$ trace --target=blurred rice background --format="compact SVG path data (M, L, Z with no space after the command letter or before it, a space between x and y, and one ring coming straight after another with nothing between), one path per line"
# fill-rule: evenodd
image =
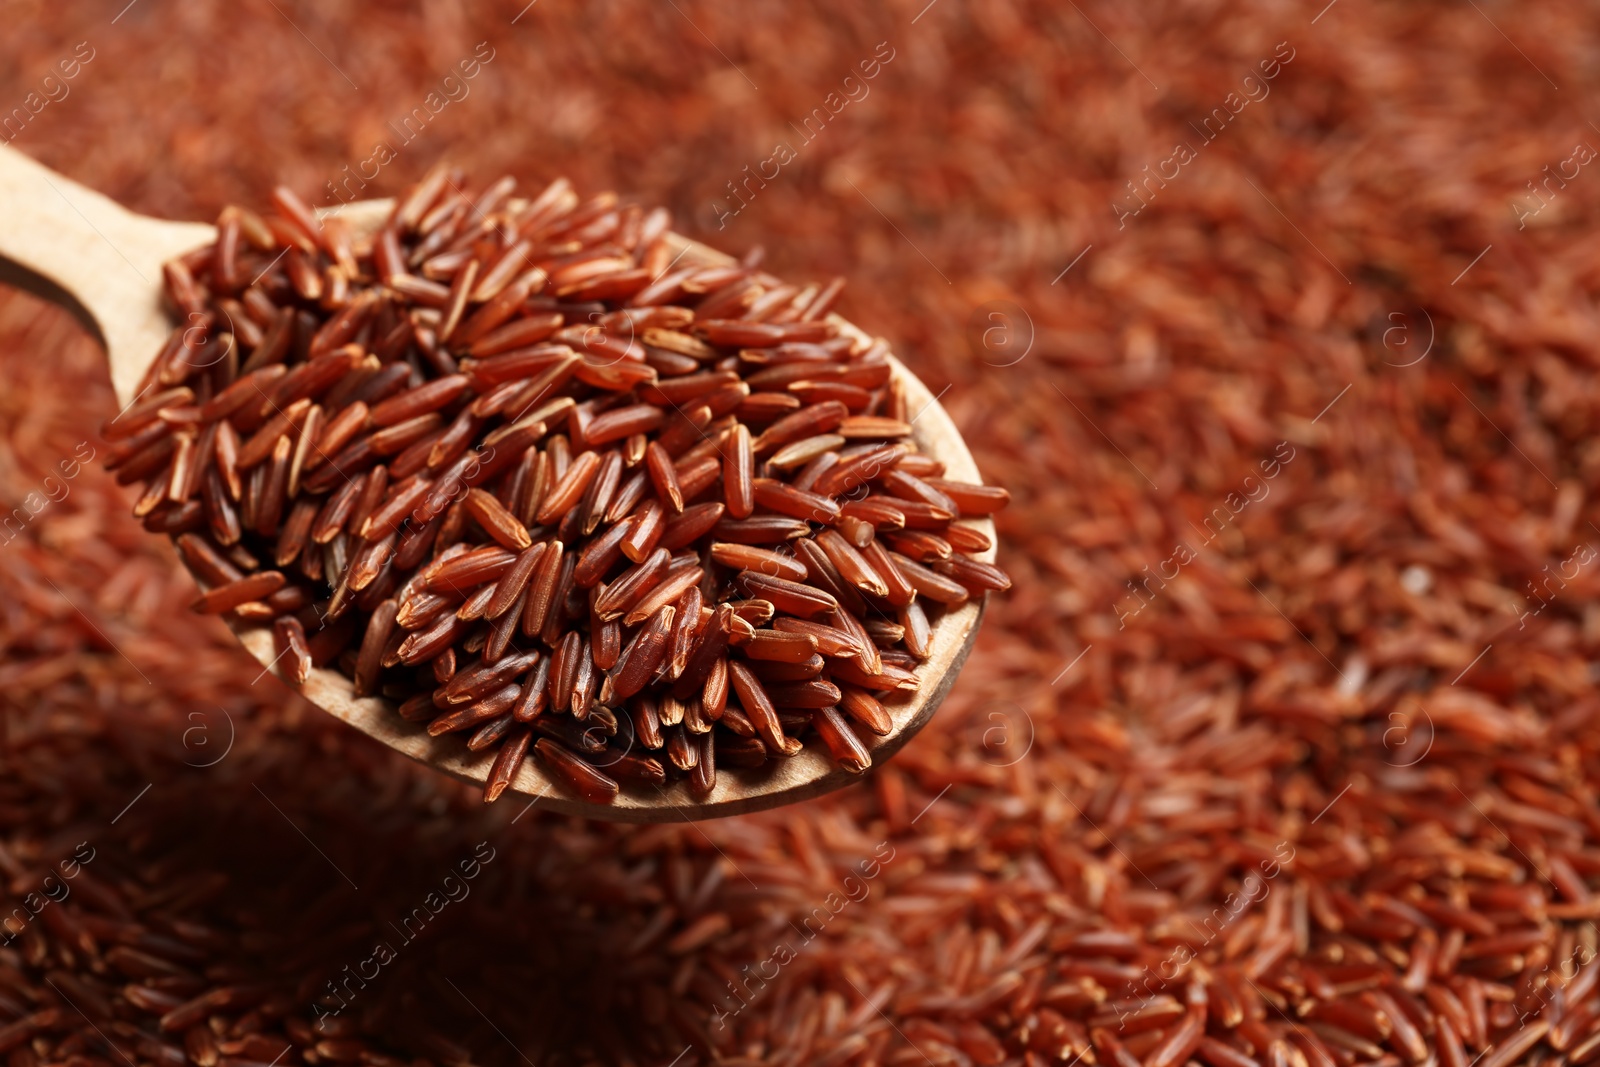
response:
M700 0L438 4L9 0L0 52L0 117L28 109L3 135L13 146L142 212L209 220L228 202L261 204L278 181L318 204L385 141L394 151L363 195L390 195L447 156L483 182L510 171L531 189L557 175L675 209L681 231L738 254L760 244L778 275L851 278L841 312L889 339L962 425L987 477L1011 488L1000 554L1017 587L992 603L976 653L934 725L864 785L800 808L704 825L628 829L527 815L513 796L493 808L317 714L260 671L219 626L186 614L193 583L127 513L132 498L87 459L114 404L97 347L64 315L20 294L0 293L0 495L13 518L0 543L0 863L11 902L84 839L99 850L72 902L47 909L0 953L0 1045L11 1065L182 1061L339 1062L890 1062L1108 1062L1085 1043L1099 1003L1163 960L1281 844L1296 855L1266 901L1165 991L1179 998L1231 960L1259 984L1261 1016L1304 1059L1301 1001L1323 999L1309 973L1373 956L1383 988L1431 1011L1433 983L1487 998L1492 1063L1592 1047L1593 972L1577 997L1557 964L1595 941L1600 861L1596 603L1596 322L1596 20L1586 6L1377 2L1126 4L956 0L795 6ZM141 933L184 941L188 973L253 991L206 1007L230 1052L110 998L139 968L109 948ZM765 962L886 841L895 856L792 962ZM386 938L398 953L321 1035L308 1033L312 1000ZM395 928L483 840L496 858L412 945ZM796 153L771 180L729 193L783 141ZM393 127L433 94L447 102L407 144ZM807 143L794 129L833 94L837 113ZM1460 964L1434 965L1453 928ZM1429 1013L1421 1039L1450 1043Z

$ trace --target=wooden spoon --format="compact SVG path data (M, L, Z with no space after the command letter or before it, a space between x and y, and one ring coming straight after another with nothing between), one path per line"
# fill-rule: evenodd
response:
M162 263L215 239L211 225L160 220L132 213L110 199L52 171L9 147L0 150L0 274L0 278L72 310L105 346L117 399L126 407L175 324L162 305ZM567 814L630 822L680 821L750 812L810 798L861 779L836 767L817 743L760 771L719 770L715 789L705 801L692 798L681 780L650 795L625 791L611 804L595 804L569 796L530 754L512 786L538 806ZM315 668L300 691L313 703L376 740L434 768L481 785L486 778L495 753L470 753L457 736L429 737L424 725L405 722L387 699L354 696L351 681L334 670ZM890 734L867 743L875 764L890 757L924 726L948 692L974 641L984 602L980 599L940 615L933 627L930 658L917 670L922 686L907 698L887 705L894 724ZM955 425L924 384L891 356L914 416L913 435L920 448L943 462L951 479L978 482L979 473ZM349 203L336 209L361 236L373 233L391 212L390 200ZM268 628L234 626L240 642L264 666L276 658ZM677 236L684 263L727 264L733 259L704 245ZM842 330L861 334L855 326L833 317ZM993 525L981 524L993 541ZM993 560L992 549L978 558Z

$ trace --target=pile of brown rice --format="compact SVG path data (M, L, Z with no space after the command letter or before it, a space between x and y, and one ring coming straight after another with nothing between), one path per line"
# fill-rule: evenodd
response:
M763 241L776 275L853 279L839 311L896 344L962 426L987 478L1011 488L998 561L1013 577L950 701L925 733L859 787L791 810L687 826L618 829L492 807L295 702L213 623L186 614L196 590L92 461L94 427L115 411L95 351L61 316L18 297L0 304L4 498L25 511L0 544L5 722L0 829L7 909L32 916L0 954L0 1036L9 1065L403 1063L1246 1063L1583 1063L1596 1056L1600 851L1596 457L1593 224L1600 194L1574 146L1597 143L1581 111L1597 29L1574 5L1514 13L1492 5L1145 8L943 1L812 13L727 4L532 6L379 11L347 2L272 11L134 5L113 28L94 14L96 59L14 144L146 211L212 218L225 202L260 202L273 179L312 189L371 156L373 141L483 39L496 56L370 184L394 192L446 153L477 173L538 169L671 205L690 233L737 252ZM87 33L53 10L5 49L4 100L18 99ZM780 138L796 155L734 201L726 183L765 173Z

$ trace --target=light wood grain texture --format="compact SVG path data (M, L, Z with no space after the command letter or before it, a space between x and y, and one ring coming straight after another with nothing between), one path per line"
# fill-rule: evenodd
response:
M161 307L161 263L215 238L210 225L157 220L134 214L107 198L53 172L11 148L0 146L0 273L0 277L72 309L105 343L116 395L125 406L174 325ZM530 753L512 787L539 807L575 815L630 822L680 821L745 813L813 797L861 779L834 766L820 745L809 745L796 756L759 771L719 769L716 787L707 800L693 800L682 781L649 795L625 792L611 805L595 805L566 794ZM431 738L423 725L405 723L386 699L354 697L350 680L330 669L313 669L302 694L329 713L397 751L459 778L483 783L495 753L470 754L458 737ZM979 599L940 616L933 627L931 656L917 671L922 684L916 692L886 704L895 725L888 736L867 742L876 765L891 756L925 725L950 689L973 644L984 606ZM903 381L917 445L943 462L950 478L967 481L982 480L958 430L928 388L896 359L893 370ZM390 201L366 201L337 208L361 235L373 232L390 213ZM235 627L242 645L264 666L275 656L268 629ZM685 262L727 263L729 256L676 236ZM841 329L860 335L858 328L834 316ZM993 525L981 524L993 540Z

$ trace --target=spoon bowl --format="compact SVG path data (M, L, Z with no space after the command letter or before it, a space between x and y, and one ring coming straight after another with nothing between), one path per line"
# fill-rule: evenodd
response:
M105 345L115 394L124 408L133 402L145 373L175 325L162 302L162 264L215 239L216 230L207 224L159 220L133 213L110 199L52 171L14 149L0 145L0 204L9 220L0 229L0 282L15 285L71 310ZM510 788L527 796L531 805L571 815L638 823L692 820L745 813L803 800L862 779L836 766L818 745L812 745L759 771L719 769L714 790L704 800L691 797L683 780L649 792L623 791L612 804L597 804L572 796L534 759L525 760ZM468 752L458 738L429 736L424 724L405 722L386 698L355 696L351 680L333 669L315 667L299 690L308 700L370 737L440 771L480 784L487 778L495 754ZM929 656L918 669L919 689L884 702L893 724L889 734L865 740L875 764L891 756L926 724L949 691L975 640L985 601L977 597L933 621ZM903 385L916 445L944 464L948 477L963 481L982 481L956 426L927 387L891 355L893 371ZM322 214L341 214L359 238L372 235L392 212L391 200L345 203ZM269 628L228 621L244 648L265 667L276 659ZM733 258L686 238L671 234L684 264L725 265ZM859 329L835 315L829 318L844 332L864 338ZM993 542L993 524L986 519L980 526ZM993 548L973 558L992 562Z

